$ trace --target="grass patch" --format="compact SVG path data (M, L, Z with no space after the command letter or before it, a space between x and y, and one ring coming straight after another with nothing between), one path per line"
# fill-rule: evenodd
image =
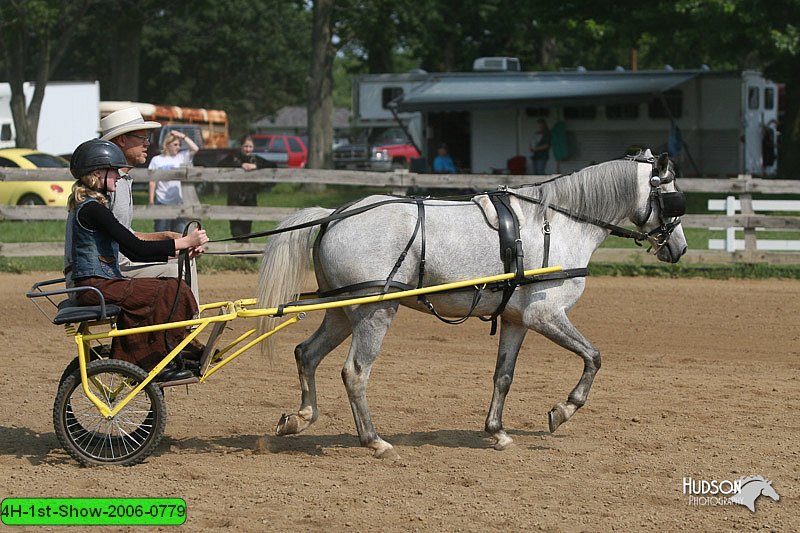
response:
M673 264L644 264L637 262L631 263L590 263L589 268L590 275L621 276L642 276L668 278L739 279L800 279L800 265L784 265L735 263L727 265Z

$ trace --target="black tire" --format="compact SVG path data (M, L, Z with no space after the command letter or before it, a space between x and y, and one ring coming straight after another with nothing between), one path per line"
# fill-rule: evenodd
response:
M29 193L22 196L19 200L17 204L19 206L37 206L46 205L45 201L37 195L32 193Z
M166 405L162 392L156 383L151 382L114 417L110 419L104 418L83 392L79 372L72 372L64 380L59 388L54 405L53 414L55 432L61 444L70 455L84 466L112 464L123 466L130 466L140 463L152 453L162 438L166 423ZM106 359L91 362L86 366L92 392L111 408L147 377L147 373L139 367L124 361Z

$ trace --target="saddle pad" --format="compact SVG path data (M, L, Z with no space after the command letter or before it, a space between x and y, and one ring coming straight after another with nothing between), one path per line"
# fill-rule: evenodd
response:
M480 207L487 223L495 230L498 231L498 215L493 203L487 194L473 196L472 200L476 205ZM510 205L518 220L520 228L524 226L524 216L521 207L520 199L510 195Z

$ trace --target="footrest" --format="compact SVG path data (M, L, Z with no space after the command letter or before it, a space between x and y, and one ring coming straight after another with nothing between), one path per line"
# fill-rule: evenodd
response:
M67 299L59 303L57 315L52 320L54 324L58 325L88 321L107 319L118 315L122 311L117 305L111 304L104 305L105 311L105 318L102 313L104 307L99 305L91 306L81 306Z

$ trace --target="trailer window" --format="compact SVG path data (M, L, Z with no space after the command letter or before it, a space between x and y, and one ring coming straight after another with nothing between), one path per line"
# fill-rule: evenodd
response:
M11 132L11 125L9 124L2 124L2 128L0 130L0 140L3 141L10 141L12 137Z
M764 93L764 106L765 110L773 110L775 107L775 89L771 87L766 87Z
M758 87L748 87L748 109L755 110L759 109L759 91Z
M403 87L384 87L382 90L382 107L387 110L389 102L403 95Z
M577 119L590 120L595 119L597 110L595 106L569 106L564 108L564 118L569 119Z
M670 90L661 94L661 97L657 97L650 101L648 105L648 114L649 118L654 119L681 118L682 114L682 91L678 90Z
M550 109L546 107L526 107L525 112L526 116L534 118L541 118L549 116L550 112Z
M605 106L605 115L607 119L614 120L634 119L638 118L639 112L639 108L638 104L614 104Z

